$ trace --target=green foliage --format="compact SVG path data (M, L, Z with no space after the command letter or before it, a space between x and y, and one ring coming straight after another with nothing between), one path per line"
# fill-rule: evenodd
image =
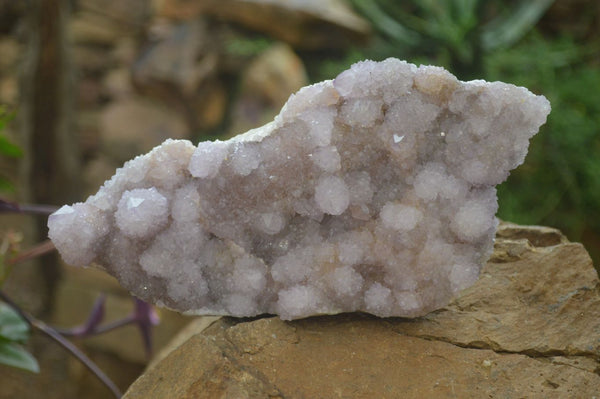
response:
M35 358L25 349L20 344L24 343L29 337L29 328L27 323L15 312L8 306L0 302L0 364L9 366L37 373L39 372L39 366Z
M4 135L0 133L0 154L8 157L15 158L20 158L23 154L21 148L9 141L9 139Z
M29 326L25 320L10 307L0 301L0 364L6 365L33 372L39 372L39 367L37 362L33 356L26 351L21 345L26 342L29 336ZM0 242L0 288L10 271L10 266L6 259L14 255L18 247L20 240L20 235L13 232L6 232Z
M352 0L355 8L370 20L374 27L389 43L394 49L390 55L403 54L405 59L417 55L425 55L436 64L446 66L461 78L471 78L482 75L482 56L497 49L510 46L524 36L535 24L554 0L529 0L506 4L502 1L466 0L414 0L401 2L393 0Z
M3 132L9 122L14 119L15 113L10 111L4 106L0 104L0 156L12 158L20 158L23 154L21 148L10 141L8 137ZM9 180L1 176L0 177L0 192L9 192L14 191L14 187Z
M0 155L15 158L19 158L23 155L21 149L16 145L10 141L6 135L2 133L8 123L13 120L15 116L15 112L11 112L4 106L0 104Z
M265 37L259 36L254 38L244 37L237 37L230 40L226 42L226 46L225 48L226 52L232 55L239 56L248 57L256 55L267 49L273 42L269 39Z
M553 109L546 124L532 142L526 163L514 172L506 183L499 187L500 217L505 219L522 223L543 224L559 227L565 231L571 239L580 240L587 229L600 230L600 71L595 67L586 64L586 59L599 51L598 44L583 47L566 38L549 41L545 40L538 34L533 34L525 41L512 49L497 53L487 59L487 79L503 80L526 86L543 94L551 101Z
M8 306L3 303L0 303L0 340L19 342L23 342L27 340L29 333L29 329L27 323L16 313Z
M381 58L374 56L373 52L365 49L351 48L339 58L327 57L320 59L316 66L308 64L307 68L312 81L317 82L334 78L337 75L348 68L349 66L366 58L378 60Z
M481 39L482 47L488 52L502 48L506 48L515 44L529 32L555 0L530 0L526 1L519 1L512 8L506 9L483 27L481 34ZM505 2L497 2L496 6L500 6Z

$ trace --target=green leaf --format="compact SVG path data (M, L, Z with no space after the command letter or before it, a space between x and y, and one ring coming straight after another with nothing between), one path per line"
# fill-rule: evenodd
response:
M9 108L4 105L0 104L0 131L1 131L5 128L6 124L14 119L16 115L16 112L12 111L13 112L9 111Z
M371 21L376 29L391 38L401 43L414 45L420 42L420 36L415 32L410 30L384 11L378 4L377 2L370 0L353 0L352 3L355 8L364 16Z
M4 303L0 303L0 339L11 341L23 342L27 340L29 335L29 326L15 311Z
M22 157L23 153L21 148L15 144L9 141L5 135L0 134L0 154L10 157L14 158L18 158Z
M0 192L5 192L11 193L15 192L15 186L8 180L1 176L0 177Z
M0 342L0 363L9 366L17 368L35 373L39 373L39 366L37 360L28 352L17 344L5 342Z
M272 43L272 41L268 39L263 37L251 38L243 38L240 37L229 40L226 44L226 51L230 54L241 56L253 56L258 54L267 49Z
M513 11L512 13L503 17L499 17L491 22L485 27L481 38L482 44L488 52L501 47L507 47L515 43L531 30L555 0L530 0L521 2Z

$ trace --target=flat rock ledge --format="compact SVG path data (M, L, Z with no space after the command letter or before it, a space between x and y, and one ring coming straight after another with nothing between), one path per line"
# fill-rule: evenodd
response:
M153 398L519 398L592 398L600 392L600 287L597 273L588 254L581 244L569 242L557 229L501 223L497 233L494 253L484 268L480 280L444 308L417 319L379 318L357 313L317 317L287 322L275 317L254 319L218 318L201 318L189 326L128 390L124 399Z

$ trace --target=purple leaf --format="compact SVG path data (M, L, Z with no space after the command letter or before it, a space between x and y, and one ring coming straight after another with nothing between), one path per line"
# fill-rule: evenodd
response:
M152 352L152 327L158 324L160 320L159 316L151 305L139 299L134 297L135 307L133 314L133 322L139 327L144 343L146 354L149 358Z
M60 333L66 336L72 336L76 337L81 338L92 335L98 333L98 328L100 324L104 319L106 295L103 293L99 295L94 304L87 320L83 325L79 326L66 330L61 330Z

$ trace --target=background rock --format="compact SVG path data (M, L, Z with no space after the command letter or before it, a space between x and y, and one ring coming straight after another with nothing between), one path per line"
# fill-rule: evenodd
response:
M123 68L114 69L108 72L104 78L102 83L110 97L116 99L125 98L133 94L134 92L131 80L131 75L129 69L123 67Z
M210 26L206 20L199 19L168 26L160 22L155 26L156 38L138 57L132 68L132 79L138 92L146 96L155 98L169 104L185 117L190 129L194 131L214 128L222 121L225 111L227 95L219 76L221 55L219 47L214 37L214 27Z
M205 22L200 20L195 20L186 23L182 23L168 28L158 40L143 52L133 68L135 81L140 85L148 84L153 80L171 84L186 94L191 93L196 90L200 82L215 71L216 61L208 59L203 62L199 60L204 57L203 51L207 45L210 35Z
M301 60L291 47L280 42L272 45L258 55L250 62L241 75L240 93L232 107L232 119L229 137L263 125L271 121L276 116L291 94L309 84L306 70Z
M279 109L283 106L288 99L290 95L294 93L309 83L305 68L300 58L296 55L291 47L281 43L276 43L265 50L252 61L244 72L242 78L242 91L254 91L257 97L262 97L262 100Z
M370 26L363 18L359 16L342 0L290 0L286 1L266 0L208 0L192 2L183 0L160 0L155 2L158 15L174 19L190 19L202 15L210 15L229 22L234 22L252 30L258 31L286 42L296 47L312 49L321 48L335 48L358 42L364 42L370 34Z
M19 55L22 50L20 45L17 41L10 38L2 38L0 41L0 53L2 56L0 59L0 73L10 73L13 68L15 68L19 60Z
M101 144L105 153L120 165L131 158L148 151L168 138L189 138L190 133L186 123L177 113L170 111L168 107L154 101L142 98L133 98L112 103L105 109L100 117L100 126Z
M71 30L74 43L83 43L95 45L111 45L122 36L135 34L141 32L145 23L150 16L150 7L147 0L78 0L75 9L76 15L71 22Z
M588 254L580 244L570 243L555 229L502 224L498 233L495 253L484 269L480 280L445 308L418 319L381 319L359 314L318 317L288 322L272 317L249 320L222 318L207 327L204 323L187 341L174 344L170 353L148 370L130 388L124 398L210 398L271 397L436 398L453 397L466 398L497 397L558 398L591 397L600 391L599 361L600 351L600 304L599 281Z

